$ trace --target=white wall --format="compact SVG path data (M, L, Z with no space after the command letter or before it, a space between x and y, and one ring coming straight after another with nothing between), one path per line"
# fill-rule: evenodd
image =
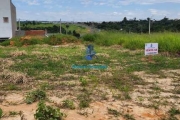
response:
M15 15L16 17L15 10L16 12L15 7L14 8L12 4L11 6L11 0L0 0L0 38L10 38L14 36L15 35L15 31L13 29L17 28L16 27L16 26L14 23L12 26L12 21L14 21L14 19L16 23L16 18ZM3 18L4 17L8 17L9 21L8 19L8 23L4 23ZM11 14L11 9L13 12L13 14ZM12 10L11 8L12 6ZM13 16L13 20L12 18Z
M14 37L16 33L17 28L16 15L16 8L11 2L11 14L12 22L11 20L12 24L12 36Z

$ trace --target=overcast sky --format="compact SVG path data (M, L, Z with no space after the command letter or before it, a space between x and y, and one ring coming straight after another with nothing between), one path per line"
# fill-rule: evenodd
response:
M127 19L146 19L151 16L153 20L154 19L158 20L162 19L166 16L167 18L174 19L180 19L180 0L12 0L12 1L16 7L17 15L17 19L26 20L37 20L54 21L58 21L61 17L62 21L80 21L78 22L85 21L120 21L125 17L127 17Z

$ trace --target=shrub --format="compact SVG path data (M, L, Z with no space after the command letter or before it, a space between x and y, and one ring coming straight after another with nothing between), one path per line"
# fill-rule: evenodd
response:
M87 34L83 36L83 40L85 41L94 42L96 40L97 36L96 34Z
M64 115L64 114L60 112L60 109L51 107L52 106L46 106L44 102L42 100L40 103L39 101L38 108L39 109L37 109L35 114L34 115L35 119L38 120L62 120L62 118Z
M43 100L46 99L46 93L42 90L38 89L36 90L35 90L31 92L28 93L26 97L25 102L28 104L30 104L39 100Z

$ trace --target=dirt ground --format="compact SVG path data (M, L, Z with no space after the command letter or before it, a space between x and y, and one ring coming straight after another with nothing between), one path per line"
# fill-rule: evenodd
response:
M169 71L164 71L169 77L160 79L158 75L150 75L146 74L143 72L135 72L134 74L139 76L143 79L149 84L145 86L141 85L138 85L136 89L131 93L132 97L132 101L127 101L117 100L112 97L112 92L107 89L105 90L109 93L107 96L107 100L103 100L95 101L91 103L89 108L81 109L70 110L66 109L61 109L61 112L65 113L67 116L64 120L124 120L128 119L121 116L116 116L109 114L108 113L108 109L113 109L125 114L132 115L134 119L139 120L154 120L165 119L168 111L172 105L179 109L180 109L180 95L174 94L171 92L177 87L175 86L179 86L179 76L175 76L174 74L180 74L180 70L173 70ZM24 101L24 96L23 91L21 92L12 92L5 95L1 95L2 104L0 106L3 110L5 114L5 116L0 120L34 120L34 114L36 110L37 106L37 102L30 105L25 104ZM49 96L50 101L55 104L61 104L61 103L65 98L66 97L72 98L73 97L69 95L64 97L59 97L51 95L52 96ZM7 115L9 111L15 111L17 112L22 111L21 115L11 116L6 116ZM156 93L156 90L155 92L151 89L154 85L160 87L161 91ZM157 109L150 107L146 107L154 105L159 104L159 108ZM180 116L176 116L179 120L180 120ZM151 98L156 98L155 101L153 101L155 100ZM73 92L71 91L65 91L68 92ZM57 91L52 91L55 92L59 92Z

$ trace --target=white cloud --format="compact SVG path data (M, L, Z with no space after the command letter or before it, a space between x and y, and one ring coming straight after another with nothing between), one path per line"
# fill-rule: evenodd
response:
M165 10L164 10L150 9L149 10L152 15L159 16L167 16L171 14L167 11Z
M44 0L44 4L50 4L54 1L51 0Z

